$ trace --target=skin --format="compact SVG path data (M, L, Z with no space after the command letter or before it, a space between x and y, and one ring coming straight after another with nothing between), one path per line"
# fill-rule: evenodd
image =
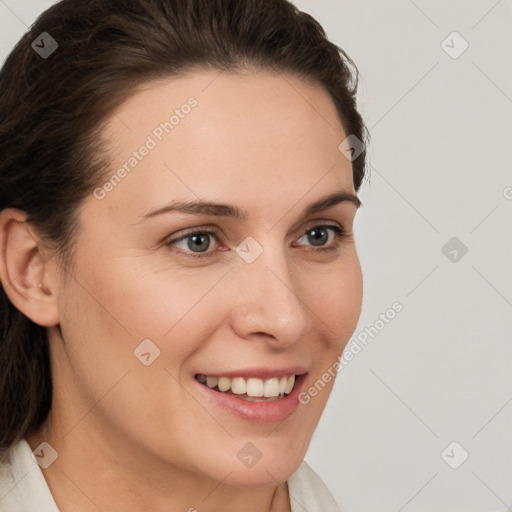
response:
M307 404L281 423L255 423L236 417L198 394L194 374L259 366L284 367L299 364L308 367L306 389L336 362L358 323L362 299L362 275L352 232L357 206L347 201L305 218L300 217L304 207L337 190L354 191L351 162L337 149L346 136L331 98L319 85L310 85L295 76L253 71L237 74L197 71L180 78L148 83L118 108L101 133L112 156L112 172L118 169L156 127L193 95L199 103L102 201L91 195L81 206L76 256L72 270L66 273L32 227L23 223L25 213L10 208L0 214L1 280L12 302L33 321L48 328L54 387L52 411L43 428L26 436L32 450L45 440L58 452L58 458L43 474L61 511L187 511L193 507L200 512L291 510L286 481L299 468L332 389L334 379ZM237 205L250 213L247 220L168 212L143 221L143 214L178 198L188 200L202 199ZM209 257L195 259L186 239L174 246L164 243L182 235L188 228L217 226L221 237L210 236ZM334 251L319 252L307 230L324 223L343 226L349 236ZM263 253L249 265L236 253L235 248L249 235L263 247ZM162 351L150 366L143 365L132 352L147 337ZM235 455L250 440L263 456L253 468L246 468ZM324 246L336 246L335 233L330 231Z

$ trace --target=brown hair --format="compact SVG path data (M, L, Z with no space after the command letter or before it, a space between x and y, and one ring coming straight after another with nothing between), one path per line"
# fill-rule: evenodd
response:
M333 100L346 134L353 134L366 144L369 133L356 107L356 96L359 74L356 66L345 52L327 39L325 32L316 20L284 0L61 0L43 13L16 45L6 60L0 74L0 211L9 207L22 209L42 238L50 240L57 249L63 268L68 268L72 260L73 238L79 229L77 208L109 171L108 155L101 148L98 135L113 110L149 80L180 75L195 68L234 71L245 66L291 73L309 82L322 85ZM51 408L52 386L47 330L26 317L9 300L4 289L0 286L0 459L8 448L44 423ZM354 187L358 190L365 174L366 149L352 163ZM59 45L52 54L38 53L32 44L39 42L39 47L52 48L40 42L42 32L48 33Z

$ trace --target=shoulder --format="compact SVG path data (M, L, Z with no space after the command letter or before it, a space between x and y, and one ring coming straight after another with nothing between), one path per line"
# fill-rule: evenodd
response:
M304 460L296 472L288 479L288 485L292 512L340 512L339 508L331 493L319 476Z
M57 507L38 463L32 457L32 452L27 440L23 439L10 448L7 458L0 463L0 512L25 512L29 510L38 510L42 512L59 512Z

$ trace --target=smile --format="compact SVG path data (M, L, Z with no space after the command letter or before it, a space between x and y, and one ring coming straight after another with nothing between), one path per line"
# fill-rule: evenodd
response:
M296 376L292 375L262 379L253 377L247 378L242 377L208 376L199 374L194 377L198 382L206 386L215 391L233 396L246 401L267 402L281 399L290 394L294 387Z
M264 423L273 423L282 421L291 416L298 410L300 403L298 397L305 385L308 377L308 366L289 366L285 368L256 367L229 371L223 370L195 374L193 380L200 400L204 400L205 408L218 408L245 421Z

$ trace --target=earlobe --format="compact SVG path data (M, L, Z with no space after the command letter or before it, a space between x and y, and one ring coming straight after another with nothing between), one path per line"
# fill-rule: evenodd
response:
M47 258L46 252L42 250L42 243L32 226L26 222L27 214L21 210L12 208L5 208L0 214L0 280L5 291L14 306L34 322L40 325L50 327L58 325L57 283L54 262Z

